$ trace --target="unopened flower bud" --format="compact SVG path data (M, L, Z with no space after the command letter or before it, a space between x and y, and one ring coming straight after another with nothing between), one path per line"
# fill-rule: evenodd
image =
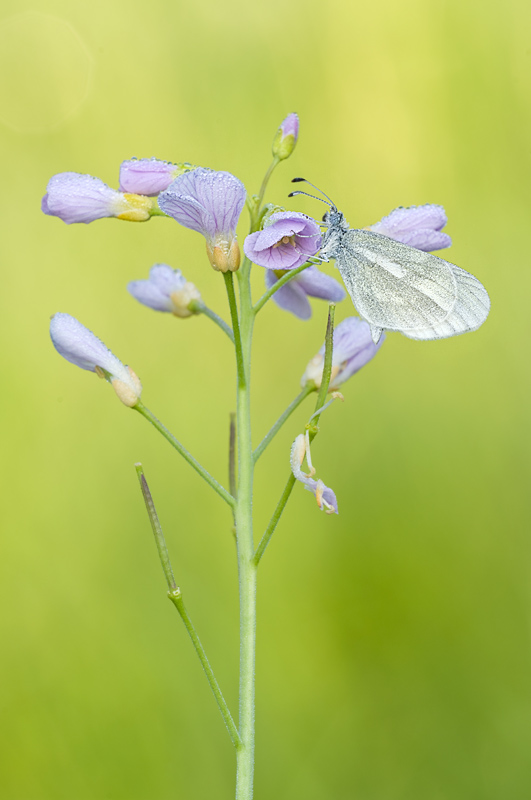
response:
M297 113L291 113L282 122L277 132L273 141L272 151L274 157L280 160L284 160L292 154L298 139L299 120Z
M50 334L56 350L68 361L83 369L95 372L99 376L110 382L120 400L128 407L134 407L139 402L142 390L141 382L131 368L123 364L94 334L71 315L63 313L57 313L52 318L50 325Z
M197 307L197 302L201 300L201 294L194 284L186 280L179 270L175 270L166 264L156 264L151 268L148 280L138 280L130 282L127 287L131 295L141 303L154 310L172 313L177 317L185 318L201 312Z

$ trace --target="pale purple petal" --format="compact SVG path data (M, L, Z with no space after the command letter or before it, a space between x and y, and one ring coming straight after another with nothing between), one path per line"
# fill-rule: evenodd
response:
M369 362L376 354L385 340L383 335L377 345L373 343L369 324L358 317L349 317L342 321L336 328L334 332L333 365L339 367L339 371L331 384L337 386L344 382ZM325 348L324 344L319 353L324 356Z
M97 219L112 216L117 202L120 202L122 195L108 186L99 179L89 175L70 172L56 174L50 180L47 187L47 193L43 199L41 207L45 214L60 217L66 224L79 223L89 223Z
M151 268L148 279L132 281L128 284L127 289L133 297L141 303L155 310L165 312L175 312L175 304L171 297L172 293L181 291L187 282L181 272L172 268L166 264L156 264Z
M319 250L322 241L319 227L314 220L298 212L280 212L271 215L267 225L262 231L256 232L247 236L244 242L244 252L252 262L269 269L293 269L301 265ZM283 242L286 237L289 241Z
M346 294L340 283L333 278L323 273L316 266L310 266L293 279L304 290L307 295L335 303L342 301L345 298Z
M307 490L312 492L317 497L317 489L321 483L321 495L324 507L331 513L335 513L338 514L338 507L336 495L332 489L325 486L323 487L322 481L317 481L311 478L307 478L304 482Z
M300 319L305 320L310 319L312 312L311 307L305 292L301 286L297 285L295 279L292 280L277 290L272 299L282 309L292 313ZM265 274L266 287L270 288L279 280L274 272L268 270Z
M447 224L447 216L442 206L433 204L426 204L421 206L414 206L405 208L401 207L395 209L380 221L369 227L372 231L387 236L410 246L429 252L451 246L451 238L440 230Z
M282 135L285 137L292 134L296 141L298 137L299 125L299 121L297 113L291 113L282 122L280 127L282 131Z
M159 197L159 205L163 211L173 217L181 224L199 232L209 239L213 239L219 234L234 234L246 197L245 187L240 180L230 173L222 171L218 172L202 168L197 168L176 178Z
M126 383L130 383L130 375L127 369L122 363L94 334L71 315L64 313L56 313L52 318L50 325L50 334L55 348L65 359L83 369L91 371L95 371L96 366L100 367L114 377L118 378Z
M175 177L177 166L173 164L153 158L133 159L123 161L120 168L120 190L123 192L140 194L150 196L156 195L167 188Z

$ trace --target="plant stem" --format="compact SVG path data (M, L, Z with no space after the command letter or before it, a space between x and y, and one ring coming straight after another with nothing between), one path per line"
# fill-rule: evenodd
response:
M270 288L263 294L254 306L253 309L254 314L257 314L274 294L287 283L304 270L313 265L312 262L306 262L298 268L290 270L284 275Z
M235 498L214 478L208 472L165 427L140 401L133 408L151 423L194 469L231 507L235 507Z
M309 431L310 440L313 441L318 432L318 421L324 407L324 400L327 395L331 377L333 349L333 337L335 305L330 304L325 339L325 355L323 367L323 375L316 403L315 411L310 420L314 420ZM286 506L296 481L292 473L288 479L286 485L265 532L262 537L256 550L253 561L258 566Z
M234 344L234 335L232 330L228 324L220 317L200 300L194 300L189 303L188 308L198 314L202 314L214 322L228 337Z
M225 282L229 304L233 329L237 363L238 387L245 385L245 374L244 359L242 349L242 342L238 312L234 288L233 277L233 273L229 271L223 274ZM240 300L241 298L241 286L240 288ZM252 325L251 327L251 337L252 335Z
M241 748L242 744L239 734L231 714L212 669L200 640L184 605L180 588L176 588L168 592L168 597L178 611L185 626L202 665L210 686L218 705L220 711L224 720L234 746L237 752Z
M165 539L151 493L144 474L142 464L138 463L135 465L146 507L152 528L162 568L170 591L175 591L177 587Z
M252 220L251 231L253 231L260 216L260 209L269 180L274 170L279 162L278 156L274 158L267 171L262 182L258 196L258 199L256 205L256 218Z
M256 566L253 560L254 550L252 519L252 501L254 465L252 449L250 409L250 367L251 347L254 318L252 307L250 280L250 262L245 258L239 275L240 301L240 317L238 329L241 335L241 354L238 356L238 337L236 331L237 312L234 292L230 293L228 280L227 288L236 341L236 356L238 373L237 392L238 489L235 509L239 586L240 614L240 674L239 697L239 732L242 744L237 753L236 800L251 800L253 795L254 753L255 652L256 640Z
M284 490L272 516L267 528L260 541L253 559L257 567L266 549L280 519L290 496L296 481L292 473L289 477Z
M262 454L277 433L288 418L305 399L309 395L316 389L306 385L299 394L286 409L264 437L253 453L253 458L255 463Z

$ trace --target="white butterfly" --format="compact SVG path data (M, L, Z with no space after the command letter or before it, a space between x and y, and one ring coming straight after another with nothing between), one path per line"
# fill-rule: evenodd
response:
M373 342L378 342L384 330L397 331L410 338L420 340L445 338L475 330L486 320L490 307L490 299L484 287L473 275L445 260L369 230L350 229L342 213L330 202L331 209L323 216L326 226L319 258L325 261L334 259L355 307L362 318L369 323Z

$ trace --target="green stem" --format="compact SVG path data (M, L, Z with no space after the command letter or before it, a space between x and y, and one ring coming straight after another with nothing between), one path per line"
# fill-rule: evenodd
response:
M234 335L230 326L220 317L200 300L192 300L188 306L189 310L197 314L203 314L217 325L228 337L234 344Z
M260 218L260 214L261 206L269 180L274 170L280 161L277 156L274 158L267 171L262 182L256 204L256 214L251 221L251 232L255 232L257 223Z
M201 663L225 723L234 746L237 752L241 749L242 743L238 731L207 657L205 651L184 605L180 588L176 588L168 592L168 597L177 609L186 628Z
M333 349L333 338L335 305L329 305L329 310L325 340L325 355L323 369L323 376L316 403L314 414L310 417L311 425L309 430L310 439L312 442L319 430L318 425L319 418L324 408L324 400L327 395L331 377ZM266 530L261 539L255 553L253 560L257 567L266 549L280 519L288 501L296 481L292 473L288 479L284 490L272 516Z
M284 490L263 536L256 550L253 561L257 567L266 549L280 519L290 496L296 481L295 477L291 474L287 482Z
M274 294L287 283L304 270L313 265L312 262L305 262L303 265L287 272L269 289L263 294L254 306L253 311L256 315Z
M237 393L238 488L235 511L239 585L240 615L240 672L239 695L239 732L242 743L237 754L236 800L251 800L253 792L254 756L254 732L256 613L256 566L253 561L254 549L252 519L252 499L254 466L252 448L250 408L250 367L251 347L254 318L252 307L250 280L250 262L245 257L239 276L240 298L240 310L241 354L238 353L238 336L236 336L236 355L238 372ZM236 300L227 280L228 295L233 323L237 319Z
M225 282L230 309L236 353L238 381L238 386L243 386L245 382L245 375L244 360L242 348L242 340L238 315L238 311L234 288L233 273L229 271L223 274Z
M269 444L289 417L306 398L310 394L316 389L306 385L300 393L286 409L264 437L253 453L253 457L255 464Z
M176 590L177 587L165 539L155 506L143 470L142 463L136 463L135 466L154 536L162 568L170 591Z
M220 484L208 472L165 427L140 401L134 407L139 413L151 423L194 469L231 507L235 507L235 498Z

